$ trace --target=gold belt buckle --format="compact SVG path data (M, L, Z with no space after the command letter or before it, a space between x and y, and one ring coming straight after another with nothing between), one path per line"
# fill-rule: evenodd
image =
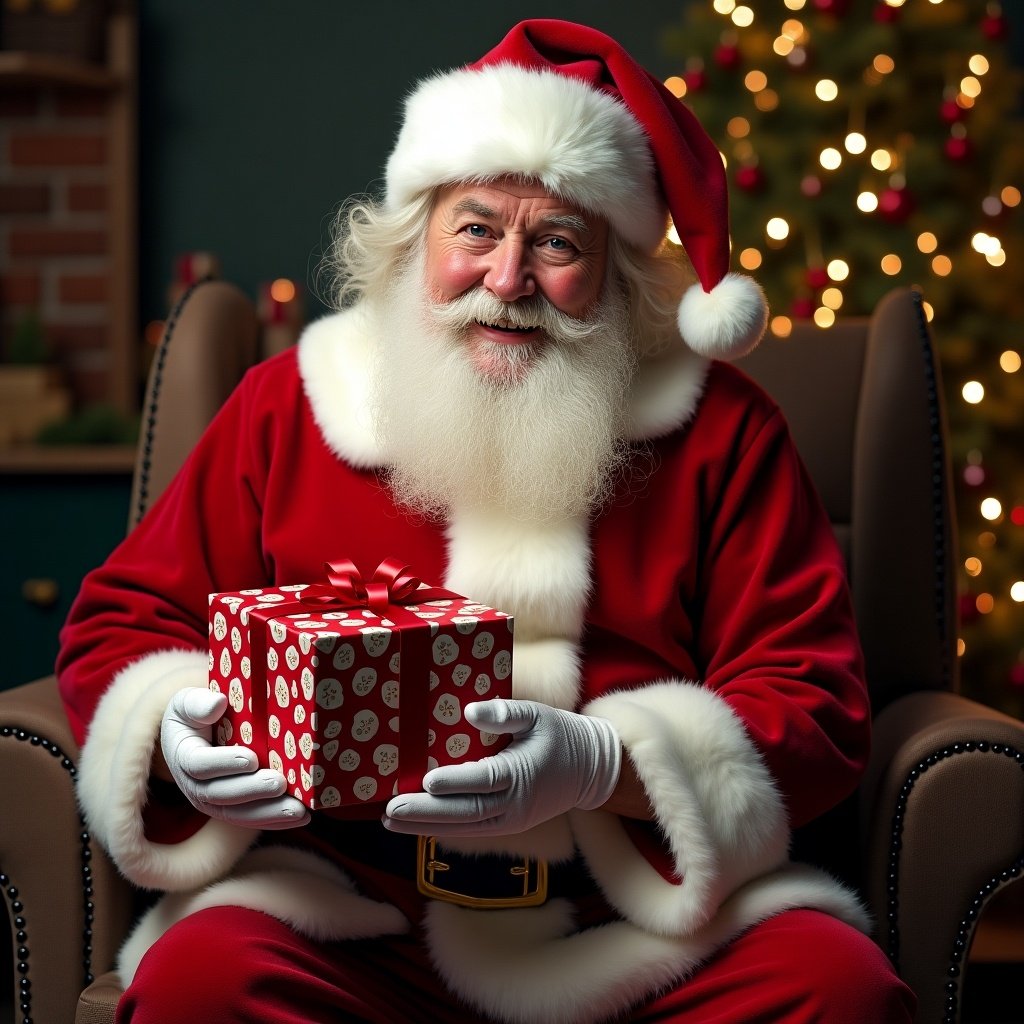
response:
M498 909L537 906L542 904L547 900L548 880L548 865L546 860L537 860L527 857L509 869L509 874L517 878L522 877L522 894L508 897L478 897L443 887L435 881L436 876L450 870L452 866L437 856L437 839L433 836L419 836L417 852L417 885L419 892L431 898L475 909Z

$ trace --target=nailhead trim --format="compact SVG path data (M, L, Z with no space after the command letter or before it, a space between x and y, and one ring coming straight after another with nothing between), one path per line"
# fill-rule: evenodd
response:
M934 752L916 765L910 772L899 793L892 823L887 879L888 956L898 972L900 951L899 914L899 872L903 829L907 804L917 780L935 764L950 757L968 753L994 754L1012 758L1024 772L1024 753L1009 745L979 740L951 744ZM961 970L960 965L970 945L970 939L983 906L996 891L1021 876L1024 871L1024 852L1010 866L991 878L976 894L960 923L950 954L945 988L946 1006L943 1024L957 1024L959 1017Z
M941 666L943 689L951 689L953 682L954 667L948 633L947 599L954 589L948 578L946 560L947 498L946 457L939 402L939 384L934 351L923 310L921 293L913 290L912 295L919 340L924 361L931 448L931 488L934 565L933 608L942 653Z
M31 1012L32 997L30 971L31 964L29 938L25 908L18 889L6 873L0 873L0 884L12 914L11 918L16 928L17 956L15 968L19 976L21 1024L34 1024ZM84 923L82 949L83 989L94 980L92 968L92 932L95 910L91 865L92 853L90 836L79 814L81 852L82 896L84 912ZM43 749L60 762L74 784L77 777L77 769L74 763L56 743L17 726L3 725L0 729L0 738L11 738Z
M139 525L147 510L149 495L148 489L155 428L157 423L165 363L174 331L185 305L197 288L213 279L212 274L196 280L186 289L169 315L162 340L154 359L151 384L149 390L149 402L145 413L142 457L138 471L137 503L133 513L133 525Z

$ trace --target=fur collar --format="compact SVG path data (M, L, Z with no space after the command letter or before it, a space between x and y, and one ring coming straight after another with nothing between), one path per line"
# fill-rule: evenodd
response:
M385 459L374 434L369 405L377 324L364 303L341 313L331 314L308 325L298 343L299 372L317 424L331 450L354 466L365 469L381 466ZM651 440L665 435L689 423L699 403L710 361L681 346L675 351L642 362L631 389L627 440Z

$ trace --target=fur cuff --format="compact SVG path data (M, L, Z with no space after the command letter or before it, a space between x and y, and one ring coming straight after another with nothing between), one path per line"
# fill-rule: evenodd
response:
M590 703L585 713L606 718L615 726L653 805L658 823L668 841L679 883L664 879L633 846L617 817L602 812L573 814L573 828L594 876L619 911L639 925L662 935L685 935L695 932L712 918L722 903L743 884L778 867L786 861L789 835L783 802L762 760L739 719L721 698L701 685L669 680L638 689L609 694Z
M251 852L241 861L232 877L198 892L167 895L145 914L121 949L118 959L118 972L125 987L129 984L147 950L173 925L193 913L219 906L243 907L266 913L285 923L300 934L318 941L327 942L402 933L408 930L408 922L394 906L374 901L357 893L350 879L336 866L309 852L295 848L269 846Z
M174 844L155 844L145 837L142 813L147 801L151 765L164 710L174 692L188 686L207 686L208 654L181 650L153 653L128 666L116 676L98 706L81 752L77 794L88 827L109 853L123 876L142 888L172 891L195 888L223 874L256 839L258 832L210 819L185 841Z

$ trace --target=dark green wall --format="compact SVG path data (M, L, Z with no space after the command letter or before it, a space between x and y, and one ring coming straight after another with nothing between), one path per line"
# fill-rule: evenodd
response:
M362 3L345 0L141 0L141 312L145 321L166 313L165 287L178 253L209 249L221 257L224 275L254 295L260 282L287 275L310 286L332 211L350 194L373 188L393 141L402 97L414 81L434 70L461 65L482 55L515 23L525 17L556 17L586 22L615 36L654 73L664 78L676 70L659 45L665 28L681 16L687 0L570 0L485 2L402 0Z

